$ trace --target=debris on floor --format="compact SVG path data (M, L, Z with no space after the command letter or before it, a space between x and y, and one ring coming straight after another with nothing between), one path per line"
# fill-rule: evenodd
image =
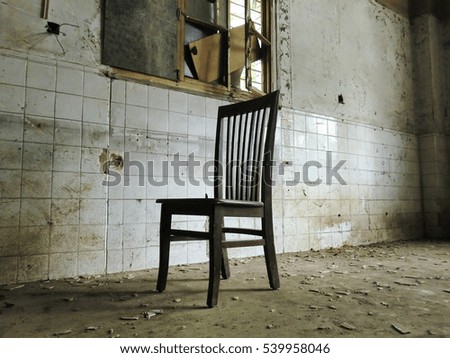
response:
M281 288L273 291L269 286L263 257L230 261L231 277L220 281L218 304L214 309L207 308L206 301L208 285L208 264L198 264L194 266L170 267L166 290L161 293L156 291L157 269L139 271L101 276L97 275L0 286L0 338L23 337L113 338L146 337L172 338L211 337L394 337L450 337L450 264L450 241L408 241L278 255L279 262L287 275L281 278Z

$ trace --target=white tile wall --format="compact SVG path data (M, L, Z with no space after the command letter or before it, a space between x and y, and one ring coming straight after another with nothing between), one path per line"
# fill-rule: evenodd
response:
M90 68L63 62L55 63L6 54L0 56L0 263L3 272L0 283L144 269L157 266L160 207L155 202L156 198L212 195L212 188L203 182L203 167L195 168L194 178L200 182L199 186L190 184L186 168L181 168L183 184L177 186L172 165L165 171L163 163L179 152L183 161L191 152L202 165L213 157L216 108L226 102L213 99L121 80L110 80ZM281 172L275 167L274 213L277 253L372 242L387 239L413 238L421 235L420 208L420 189L418 141L415 136L302 112L284 109L280 112L275 153L277 162L292 161ZM303 165L309 160L321 161L322 167L309 169L310 179L326 179L327 151L332 151L332 164L347 160L339 172L348 185L339 185L334 177L332 185L307 186L303 177ZM208 248L205 242L173 243L171 265L207 261ZM120 181L116 186L104 187L102 181L117 179L102 173L102 163L112 154L124 156L126 150L130 160L142 162L142 170L134 164L125 178L123 169L117 169ZM437 155L435 160L421 165L427 175L425 185L430 188L444 180L434 175L442 160ZM442 142L434 138L422 138L422 158L442 150ZM179 228L205 230L205 219L188 220L182 215L173 222ZM230 250L230 255L237 257L262 254L261 248ZM427 203L429 222L437 222L436 208ZM148 179L150 168L148 160L154 165L150 180L169 183L159 187ZM240 224L253 226L254 220ZM292 180L298 177L299 181L292 186Z

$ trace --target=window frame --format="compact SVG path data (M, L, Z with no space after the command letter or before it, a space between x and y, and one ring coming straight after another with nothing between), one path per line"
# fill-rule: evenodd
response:
M274 0L261 0L262 33L263 40L268 39L270 43L265 52L265 58L261 60L262 64L262 72L263 92L254 88L248 89L243 89L232 87L230 77L231 75L228 69L230 65L230 26L228 26L227 33L227 84L219 84L203 82L197 79L187 77L184 72L184 67L185 63L184 58L184 44L186 20L185 8L186 0L177 0L178 7L177 20L177 44L176 49L177 67L177 80L173 80L142 73L130 70L109 66L108 75L113 78L129 80L171 89L177 89L196 94L201 94L214 97L244 99L255 98L267 93L271 92L273 86L274 58L275 49L273 44L274 22ZM246 40L248 37L249 26L248 21L250 9L247 5L246 14ZM230 1L228 1L228 9L227 13L228 25L230 21ZM246 56L246 65L245 72L249 62L249 56ZM247 78L251 77L251 71L247 71ZM247 4L252 0L244 0Z

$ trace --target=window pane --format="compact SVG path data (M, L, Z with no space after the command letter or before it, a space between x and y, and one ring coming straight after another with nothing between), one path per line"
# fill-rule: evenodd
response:
M190 17L208 23L220 26L226 28L227 26L227 0L216 0L213 2L206 0L186 0L186 14Z
M170 79L176 80L177 59L176 55L177 43L177 19L176 15L177 5L177 0L161 1L133 0L105 0L104 40L102 60L105 64L116 67Z
M230 23L231 28L238 27L245 24L245 0L231 0L230 3L230 17L231 25Z

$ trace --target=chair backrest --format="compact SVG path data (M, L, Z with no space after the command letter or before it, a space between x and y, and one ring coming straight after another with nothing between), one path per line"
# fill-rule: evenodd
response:
M271 196L272 174L272 164L274 141L278 108L279 90L255 99L219 107L215 149L215 162L214 193L216 198L223 199L266 202Z

